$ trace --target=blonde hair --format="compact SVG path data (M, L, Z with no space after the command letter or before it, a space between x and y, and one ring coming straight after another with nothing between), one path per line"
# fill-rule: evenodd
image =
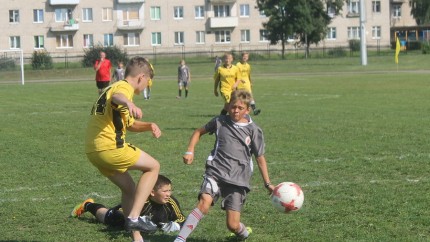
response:
M252 100L252 94L249 92L245 90L235 90L231 95L230 104L234 104L235 102L240 101L248 107L246 108L249 108Z

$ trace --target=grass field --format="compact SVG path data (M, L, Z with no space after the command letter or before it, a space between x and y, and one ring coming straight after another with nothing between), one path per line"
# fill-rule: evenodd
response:
M369 59L369 66L362 67L358 58L273 61L254 62L254 95L262 113L253 119L264 129L266 142L266 155L272 182L294 181L303 187L305 200L302 210L292 214L280 214L272 207L258 171L253 176L252 187L242 217L244 223L255 231L248 241L430 241L430 213L428 207L430 199L430 128L430 94L429 72L430 55L405 55L400 58L401 65L397 67L392 56ZM0 85L1 102L0 107L0 162L2 169L0 176L0 241L130 241L129 234L118 230L109 230L87 214L80 219L70 218L69 214L74 205L89 197L111 207L120 201L120 192L88 162L83 150L86 122L92 103L97 95L92 71L78 69L66 73L48 73L47 82L30 81L23 86L18 83ZM193 130L204 124L221 110L222 100L213 96L212 63L190 63L193 79L189 99L176 100L177 90L175 76L176 65L156 66L156 76L151 100L145 102L141 96L135 97L135 101L144 111L144 120L156 122L164 132L160 140L153 139L149 133L129 134L128 141L142 148L161 162L161 172L173 180L175 195L179 200L186 216L194 207L206 157L213 144L213 136L204 136L197 147L195 163L190 166L183 165L181 158ZM224 214L218 203L187 241L194 242L228 241ZM152 242L173 241L174 236L159 233L145 237ZM91 76L86 80L79 80L83 72Z

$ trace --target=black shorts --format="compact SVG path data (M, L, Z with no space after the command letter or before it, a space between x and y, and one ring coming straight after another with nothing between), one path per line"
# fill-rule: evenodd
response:
M103 89L109 86L110 82L108 81L96 81L96 85L98 89Z

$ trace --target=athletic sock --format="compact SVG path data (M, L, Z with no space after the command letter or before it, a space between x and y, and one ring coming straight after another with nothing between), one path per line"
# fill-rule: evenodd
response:
M104 205L96 203L94 203L88 202L84 204L84 211L88 211L89 212L93 215L96 216L97 210L101 208L107 208Z
M179 97L181 97L182 91L180 89L178 92Z
M248 231L243 223L240 223L240 228L238 232L236 233L235 233L237 237L242 238L247 238L249 236L249 232Z
M188 95L188 90L185 90L185 97L189 96Z
M187 237L191 234L196 227L200 221L204 216L201 211L197 208L195 208L188 216L179 233L178 236L175 241L186 241Z

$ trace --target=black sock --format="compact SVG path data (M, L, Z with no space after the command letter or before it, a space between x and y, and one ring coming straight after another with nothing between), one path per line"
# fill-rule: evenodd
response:
M178 92L179 97L181 97L181 95L182 91L180 89Z
M256 108L256 105L255 104L251 104L252 111L253 110L257 109Z
M188 95L188 90L185 90L185 97L189 96Z
M96 213L98 209L103 208L107 208L104 205L96 203L85 203L84 207L84 211L88 211L89 212L95 216L96 216Z

